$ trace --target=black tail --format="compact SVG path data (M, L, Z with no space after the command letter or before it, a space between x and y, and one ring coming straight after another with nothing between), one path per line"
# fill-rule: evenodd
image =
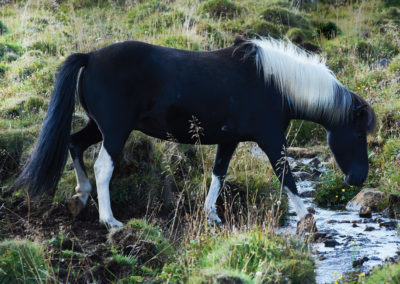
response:
M89 55L77 53L68 57L59 70L47 113L35 148L31 155L22 172L14 184L13 189L24 188L28 189L31 196L35 196L44 192L54 192L62 173L66 162L71 129L72 115L74 108L74 99L76 87L77 76L80 68L88 64Z

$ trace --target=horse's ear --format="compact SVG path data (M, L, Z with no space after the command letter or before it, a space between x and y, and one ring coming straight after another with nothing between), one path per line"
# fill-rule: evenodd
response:
M353 109L353 114L357 117L361 116L363 114L364 110L366 110L368 108L368 104L361 104L357 106L354 106Z

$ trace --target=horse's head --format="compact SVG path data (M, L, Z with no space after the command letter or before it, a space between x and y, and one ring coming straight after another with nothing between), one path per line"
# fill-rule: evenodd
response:
M360 97L352 93L353 97L353 102L350 111L349 119L345 125L334 126L327 130L329 146L334 155L335 159L345 176L344 177L345 182L350 185L361 185L367 177L368 173L367 134L374 130L376 122L376 118L374 112L367 102Z

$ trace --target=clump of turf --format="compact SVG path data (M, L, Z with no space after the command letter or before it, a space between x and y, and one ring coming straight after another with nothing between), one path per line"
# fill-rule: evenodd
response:
M215 18L231 18L238 14L240 14L242 9L233 2L232 2L228 0L209 0L205 2L204 1L202 8L204 12Z
M165 263L170 260L174 251L173 247L163 235L160 228L150 225L144 220L136 219L132 219L122 228L116 231L111 232L109 236L109 240L113 248L114 248L119 252L124 255L136 258L139 265L145 265L154 269L161 269Z

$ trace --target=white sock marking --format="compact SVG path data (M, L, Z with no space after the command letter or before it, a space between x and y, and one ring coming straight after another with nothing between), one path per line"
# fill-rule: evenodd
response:
M284 188L289 198L289 200L294 208L299 219L302 219L308 212L303 202L299 196L294 194L285 186Z
M75 189L76 191L76 196L78 196L85 206L92 188L89 180L87 176L81 166L78 159L73 159L74 169L75 169L77 185Z
M210 187L208 194L206 198L204 210L205 210L208 219L213 222L221 222L221 221L216 212L216 201L218 197L220 188L221 186L221 182L220 178L213 174L212 175L212 179Z
M120 227L124 225L115 219L111 209L109 189L109 185L112 175L114 168L113 162L110 156L104 146L103 144L98 157L95 163L94 167L95 171L96 181L98 196L100 222L107 224L111 227Z

